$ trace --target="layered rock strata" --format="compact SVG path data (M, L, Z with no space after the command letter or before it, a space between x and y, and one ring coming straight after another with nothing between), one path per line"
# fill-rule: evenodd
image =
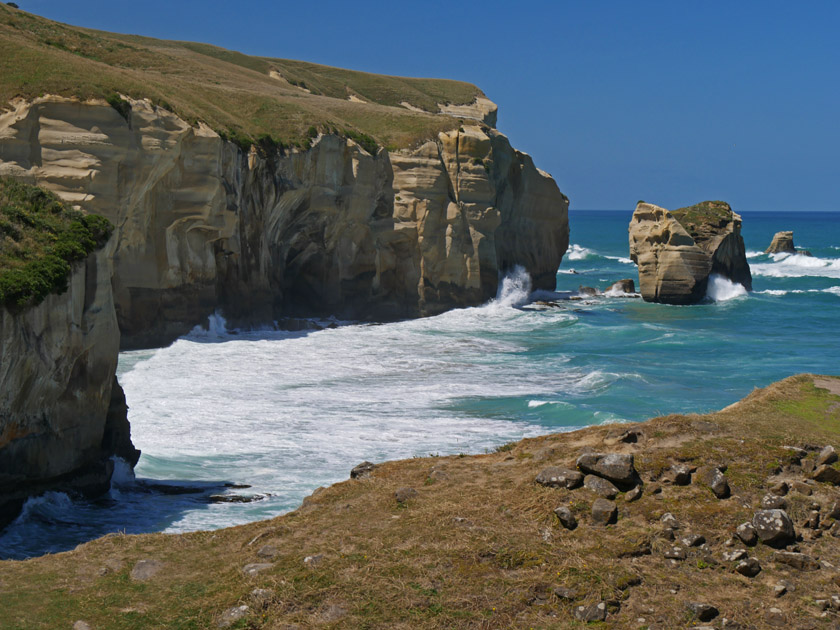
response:
M60 295L49 295L40 305L19 311L0 307L0 482L0 527L14 517L27 497L49 489L96 494L108 490L113 465L111 455L121 456L133 465L140 454L131 445L124 397L115 377L119 343L119 335L110 282L110 263L104 251L98 251L74 266L66 291Z
M238 323L263 322L291 315L325 315L378 320L435 314L450 308L481 303L495 294L500 275L520 264L530 273L535 288L555 289L555 273L568 243L567 200L550 176L537 169L529 156L513 149L505 136L486 125L462 126L411 150L367 152L353 141L333 135L320 135L308 151L244 152L203 125L194 126L146 101L135 100L126 119L104 102L81 102L45 96L31 102L17 101L13 110L0 115L0 173L22 177L50 189L68 201L109 218L116 228L106 253L113 263L115 306L125 348L163 345L202 321L216 308Z
M709 277L713 274L718 274L751 290L751 277L743 240L740 233L741 218L724 202L706 202L671 212L655 205L639 201L629 225L630 258L638 265L640 292L646 301L673 304L692 304L704 299Z

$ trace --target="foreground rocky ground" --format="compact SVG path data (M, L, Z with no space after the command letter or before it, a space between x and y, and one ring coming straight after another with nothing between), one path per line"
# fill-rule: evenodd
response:
M179 535L109 536L64 553L21 562L0 562L0 627L5 628L329 628L795 628L840 628L840 475L834 450L840 440L840 379L801 374L758 391L716 414L660 417L641 424L604 426L520 441L487 455L420 458L356 467L350 480L315 492L296 512L268 521L217 531Z

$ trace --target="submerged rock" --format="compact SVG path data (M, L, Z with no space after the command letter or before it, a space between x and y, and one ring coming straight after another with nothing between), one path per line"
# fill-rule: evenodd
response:
M671 212L655 205L641 202L636 207L629 227L630 257L639 267L640 291L645 301L672 304L689 304L698 302L705 297L709 276L718 274L751 290L752 280L741 233L741 219L725 202L707 201Z

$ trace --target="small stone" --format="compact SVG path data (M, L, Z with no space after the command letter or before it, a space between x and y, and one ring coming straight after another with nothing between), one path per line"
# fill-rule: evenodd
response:
M352 469L349 476L353 479L363 478L369 476L371 472L375 469L375 465L371 462L367 461L363 461Z
M73 630L92 630L92 627L86 622L82 620L77 620L73 625Z
M586 622L605 621L607 612L606 605L603 601L599 603L588 606L579 606L575 608L574 614L575 618L581 621Z
M314 567L320 564L324 559L324 554L316 554L304 557L303 562L306 565L310 567Z
M826 516L831 519L840 520L840 502L836 501L831 505L828 511Z
M554 487L572 489L579 487L583 483L584 479L583 474L577 471L561 467L553 466L545 469L538 474L535 480L538 484L549 487Z
M263 545L257 552L257 556L261 558L272 559L279 555L279 551L273 546L269 545Z
M151 559L144 559L137 562L132 569L130 573L130 579L137 581L146 581L156 575L164 566L162 562Z
M576 518L569 508L562 506L555 509L554 511L563 527L569 530L574 530L578 524Z
M840 470L830 465L822 465L817 467L811 476L815 481L823 483L829 483L833 485L840 485Z
M778 563L783 564L802 571L814 571L820 569L820 563L812 557L802 553L783 551L778 551L773 554L773 560Z
M765 615L765 621L769 624L775 626L787 626L787 622L782 611L775 607L771 607Z
M789 488L788 483L784 481L780 481L770 487L769 490L772 493L778 496L784 496L788 494Z
M744 522L736 528L736 535L745 545L752 546L758 542L758 535L751 522Z
M794 481L790 486L791 490L807 496L813 495L813 488L808 484L802 481Z
M833 464L838 461L838 455L834 447L830 445L826 445L817 456L815 462L817 466Z
M807 455L807 451L801 448L793 446L783 446L782 448L787 451L787 456L789 461L798 463L801 460Z
M684 546L689 547L697 547L703 545L706 541L705 537L701 535L695 534L688 534L679 540Z
M816 464L814 460L810 459L805 459L801 462L801 466L803 473L809 474L813 472L816 468Z
M647 490L649 494L654 495L658 495L662 493L662 487L657 483L653 483L648 486Z
M787 509L787 501L784 497L770 493L764 496L761 501L761 507L764 509L780 509L782 510Z
M242 572L247 576L252 577L262 572L272 568L274 566L269 563L251 563L246 565L242 568Z
M775 598L779 598L787 593L787 587L783 584L775 584L773 592Z
M557 587L553 590L555 594L558 599L572 601L579 599L580 597L577 591L564 587Z
M685 560L687 556L686 551L680 547L673 547L665 551L663 555L666 559L677 560Z
M829 609L830 605L830 601L827 599L815 599L814 602L815 606L820 610L824 611Z
M418 492L414 488L408 487L402 487L397 490L394 494L395 498L397 502L403 504L414 498L418 496Z
M696 619L703 622L710 621L719 615L719 612L717 608L709 604L696 602L687 603L687 607Z
M260 609L264 609L270 604L274 597L274 596L271 590L259 588L254 588L249 595L250 600L255 608Z
M667 512L660 517L660 521L664 527L671 529L678 529L681 527L679 522L673 514L669 512Z
M807 520L805 524L808 528L815 530L819 528L820 524L820 511L811 511Z
M217 624L218 628L226 628L232 625L247 615L249 608L247 605L241 605L239 606L230 608L226 610L221 614Z
M748 553L745 549L739 549L737 550L729 551L722 554L723 561L731 562L741 560L747 557Z
M597 525L607 525L616 522L617 518L617 507L613 502L603 498L597 498L592 505L592 514L593 522Z
M756 558L750 558L741 561L736 567L735 571L740 574L750 578L757 576L761 569L760 564Z
M639 485L627 492L624 496L625 502L629 503L637 500L642 497L643 493L643 486Z
M614 499L618 494L619 490L615 485L606 479L591 474L585 476L583 484L585 488L607 499Z
M760 540L764 543L773 546L784 546L795 539L795 533L793 524L786 512L779 509L770 509L757 511L752 520L752 524Z

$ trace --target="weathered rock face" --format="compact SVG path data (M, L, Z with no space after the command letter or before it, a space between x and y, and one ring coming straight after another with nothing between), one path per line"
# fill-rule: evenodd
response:
M796 253L796 249L794 245L793 236L793 231L782 231L776 233L773 238L765 253L769 254L776 253Z
M96 493L108 489L112 469L111 455L116 454L135 464L138 456L130 442L124 395L114 376L120 342L110 283L110 265L105 253L101 250L75 266L65 294L48 296L40 305L17 312L0 307L0 455L0 526L13 518L26 498L47 488Z
M741 218L724 202L706 202L671 212L656 205L640 202L635 209L629 228L630 257L639 267L640 292L646 301L673 304L689 304L698 302L704 297L710 275L719 274L751 290L751 277L743 240L740 234Z
M386 319L434 314L453 307L478 304L495 295L500 275L520 264L530 273L535 288L554 289L556 270L568 244L567 200L550 176L536 169L530 157L513 149L505 136L488 127L464 126L412 150L369 154L351 140L321 135L309 151L260 156L254 149L248 155L204 126L193 127L176 116L144 101L133 101L128 123L109 105L46 97L16 104L14 110L0 115L0 173L22 177L54 191L66 200L110 219L117 229L107 249L114 266L114 296L124 348L165 344L203 320L217 307L238 323L263 322L290 315L338 315L351 318ZM484 103L482 111L496 112Z

